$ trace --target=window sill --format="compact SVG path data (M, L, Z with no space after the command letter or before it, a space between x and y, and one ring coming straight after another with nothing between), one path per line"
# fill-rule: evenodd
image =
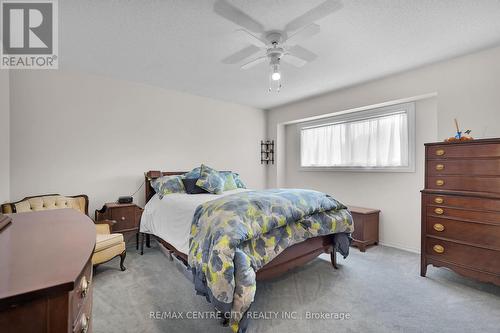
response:
M411 166L405 167L326 167L328 166L322 167L303 167L299 167L299 171L304 171L311 172L309 171L323 172L362 172L385 173L415 173L415 168Z

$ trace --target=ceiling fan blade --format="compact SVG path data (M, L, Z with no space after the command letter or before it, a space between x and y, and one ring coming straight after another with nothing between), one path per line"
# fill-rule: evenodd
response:
M308 25L289 37L288 38L285 42L289 45L294 45L301 41L319 33L320 31L320 26L316 24L312 24Z
M214 5L214 12L228 20L236 24L245 28L250 31L257 33L262 33L264 30L264 26L260 23L255 20L245 13L225 0L217 0Z
M296 45L288 50L288 51L282 59L284 61L288 63L297 67L301 67L317 58L317 55L310 51L300 46Z
M306 61L310 62L316 59L317 55L314 53L298 45L296 45L288 49L289 54Z
M294 19L285 26L285 31L294 31L299 29L329 15L343 7L341 0L327 0L300 16Z
M251 60L251 61L246 63L241 66L241 69L245 69L245 70L255 66L261 63L266 61L267 57L268 56L264 56Z
M308 62L295 56L291 54L285 54L281 59L282 61L290 64L296 67L303 67Z
M264 47L267 45L267 41L266 41L244 29L238 29L237 32L251 44L252 44L259 47Z
M254 45L250 45L231 55L227 57L222 60L222 63L227 64L234 64L246 59L251 56L260 51L260 49Z

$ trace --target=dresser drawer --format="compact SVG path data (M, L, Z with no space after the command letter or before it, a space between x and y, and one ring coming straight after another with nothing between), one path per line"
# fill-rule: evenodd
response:
M115 208L111 209L111 219L117 222L113 227L113 232L119 232L123 230L128 230L133 229L138 227L138 223L136 221L136 216L135 207L131 206L125 207Z
M482 222L486 222L500 225L500 214L496 212L463 209L446 207L442 206L428 205L426 209L427 216L443 217L462 220Z
M429 194L424 197L426 201L425 200L425 204L439 205L449 207L456 207L470 209L488 210L500 212L500 200L479 198L463 196L441 195L433 194Z
M89 296L82 307L80 312L77 317L73 325L72 330L73 333L92 333L92 294L90 289Z
M430 237L426 237L426 254L440 260L493 273L500 273L500 252L493 250L481 248L443 240Z
M500 145L495 143L485 144L478 144L459 143L455 144L441 145L436 145L428 146L426 150L426 158L431 159L463 158L465 157L472 158L495 157L500 157Z
M82 307L91 296L92 278L92 264L91 260L89 260L77 281L75 285L75 288L70 294L71 323L75 322L77 319Z
M466 159L462 160L427 160L427 173L429 176L440 175L473 175L500 176L500 159Z
M426 234L447 238L452 240L456 240L494 248L500 251L500 225L491 225L466 222L443 218L431 217L427 217L426 222Z
M462 176L448 176L445 175L441 176L428 176L426 182L426 188L431 189L451 190L460 191L485 192L496 193L500 193L500 177L484 177Z

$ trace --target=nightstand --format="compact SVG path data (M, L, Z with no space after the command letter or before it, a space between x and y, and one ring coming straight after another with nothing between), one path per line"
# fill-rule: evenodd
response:
M140 221L143 210L142 208L133 203L128 204L110 203L106 203L101 209L95 211L95 221L108 220L113 220L117 222L112 225L111 233L122 233L125 241L127 245L135 243L137 248L139 244L139 231Z
M365 252L366 246L371 245L377 245L379 241L379 216L380 210L376 209L365 208L352 206L347 206L352 215L353 219L354 227L354 231L352 235L353 240L352 245L358 247L361 252Z

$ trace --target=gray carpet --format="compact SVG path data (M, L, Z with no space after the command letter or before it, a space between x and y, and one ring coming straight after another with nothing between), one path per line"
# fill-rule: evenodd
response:
M419 277L419 255L383 246L368 248L365 254L353 248L347 260L339 259L340 269L334 271L327 260L318 259L273 281L259 283L252 311L259 311L258 315L278 318L253 320L249 324L248 332L469 332L500 332L500 288L490 284L484 284L463 278L449 271L429 266L427 279ZM213 311L204 298L194 294L192 284L183 274L179 265L168 260L158 247L152 247L142 257L132 248L128 249L125 272L119 272L117 259L98 267L94 280L93 324L95 333L135 332L230 332L229 328L222 327L216 319L166 319L150 319L150 312L164 312L181 311L184 317L191 311ZM322 313L349 313L350 319L305 319L307 311ZM281 311L291 311L288 315L298 319L285 318Z

